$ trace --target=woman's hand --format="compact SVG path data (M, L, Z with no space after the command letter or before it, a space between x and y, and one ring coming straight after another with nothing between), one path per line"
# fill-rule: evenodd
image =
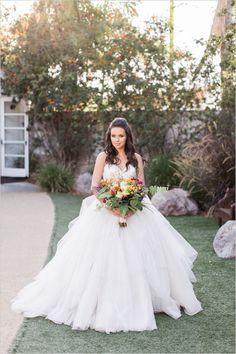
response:
M120 214L119 208L110 209L108 208L106 209L112 214L116 216L120 216L118 217L122 216Z
M119 208L115 208L113 209L108 209L109 212L116 216L120 216L118 217L122 216L120 212ZM134 212L130 211L129 211L124 218L128 218L134 214Z
M134 214L134 212L133 211L129 211L127 215L126 214L126 218L128 218Z

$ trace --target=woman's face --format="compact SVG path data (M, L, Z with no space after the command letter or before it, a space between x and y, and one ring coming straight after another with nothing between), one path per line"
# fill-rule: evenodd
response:
M114 147L118 150L124 150L126 141L126 133L124 129L120 127L113 127L111 130L111 136L110 134L111 140L111 142Z

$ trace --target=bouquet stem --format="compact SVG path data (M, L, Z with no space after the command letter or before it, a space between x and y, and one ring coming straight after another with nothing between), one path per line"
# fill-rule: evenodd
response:
M125 218L121 216L120 215L119 222L119 226L122 227L127 227L127 222Z

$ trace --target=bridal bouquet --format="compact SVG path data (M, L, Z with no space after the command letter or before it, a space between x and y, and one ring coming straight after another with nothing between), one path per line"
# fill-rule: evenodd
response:
M137 178L122 178L118 179L112 178L102 179L100 183L99 191L97 196L105 205L109 209L118 209L120 212L119 225L122 227L126 227L127 225L126 217L130 211L135 212L138 210L142 210L145 205L142 200L148 190L143 184L141 180Z

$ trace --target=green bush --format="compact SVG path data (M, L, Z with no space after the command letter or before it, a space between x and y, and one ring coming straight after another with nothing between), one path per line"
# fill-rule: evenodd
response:
M174 175L175 170L171 160L172 156L169 154L162 154L152 160L145 168L145 172L147 183L147 185L168 186L169 188L180 185L179 184L179 178L175 176Z
M220 128L216 127L215 132L211 127L211 131L207 133L200 141L186 144L182 152L181 156L176 157L173 161L176 167L176 175L180 180L180 185L181 187L190 191L193 197L198 203L200 207L204 210L208 209L212 205L216 203L225 193L227 187L234 187L235 183L235 168L234 164L235 156L235 150L234 135L230 136L230 133L220 133Z
M58 163L53 162L49 162L41 168L37 179L41 187L49 192L68 192L72 189L74 181L74 178L71 171L63 165Z
M32 176L32 174L38 173L38 172L40 169L40 158L34 154L34 153L30 151L29 154L29 168L30 176Z

